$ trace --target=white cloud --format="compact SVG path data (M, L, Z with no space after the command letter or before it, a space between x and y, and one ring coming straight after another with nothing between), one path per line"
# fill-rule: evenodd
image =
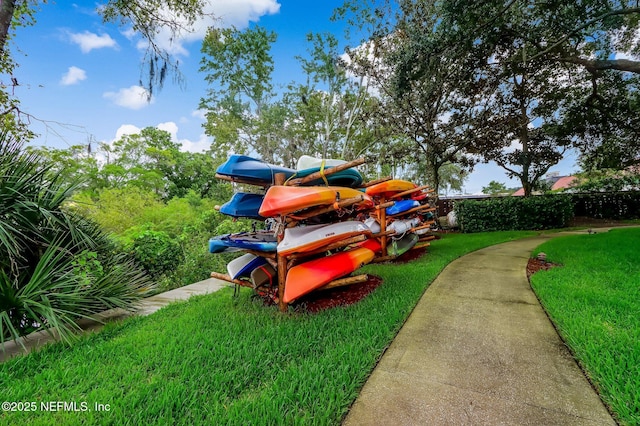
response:
M205 134L201 134L199 140L194 142L187 139L183 139L179 141L182 146L181 150L185 152L194 152L194 153L206 151L211 148L212 139Z
M166 131L167 132L171 135L171 139L174 143L178 141L177 137L178 127L175 122L166 122L164 123L159 123L156 127L160 130Z
M206 121L206 116L207 110L205 109L200 109L192 111L191 116L194 117L195 117L203 121Z
M116 141L120 139L125 135L130 135L137 134L141 132L140 128L134 125L130 124L123 124L117 129L115 139L112 141Z
M227 27L234 26L241 29L247 27L250 22L257 22L261 16L276 14L280 11L280 5L277 0L219 0L208 7L208 12L221 19L223 26Z
M87 78L85 70L79 68L74 66L68 68L67 74L66 72L61 79L60 84L67 86L68 85L72 85L84 80Z
M141 109L154 102L154 98L148 99L148 91L142 87L134 85L128 88L121 89L117 92L104 92L103 97L110 100L116 105L135 110Z
M92 49L109 48L117 48L117 42L107 34L98 35L88 31L81 33L69 33L70 41L78 45L83 53L89 53Z
M186 31L173 38L168 28L162 28L155 38L156 45L173 55L189 56L184 44L196 41L202 40L206 34L207 29L212 26L221 27L229 27L234 26L239 29L244 29L252 22L257 22L262 16L267 15L278 14L281 5L275 0L217 0L206 5L204 9L204 16L198 20ZM144 50L148 48L148 43L141 39L137 44L138 49ZM127 37L131 37L131 31L124 33Z
M156 127L161 130L167 131L171 136L172 141L181 145L181 151L186 152L200 152L208 150L211 144L211 138L202 133L200 136L198 141L192 141L188 139L179 139L178 134L179 126L174 122L165 122L157 125Z

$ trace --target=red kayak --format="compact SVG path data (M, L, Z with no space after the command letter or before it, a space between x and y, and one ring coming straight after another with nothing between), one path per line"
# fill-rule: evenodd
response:
M367 245L357 248L300 264L291 268L288 272L286 279L283 301L286 303L290 303L296 299L324 286L334 280L342 277L351 273L357 269L373 260L375 255L373 251L367 247L375 248Z

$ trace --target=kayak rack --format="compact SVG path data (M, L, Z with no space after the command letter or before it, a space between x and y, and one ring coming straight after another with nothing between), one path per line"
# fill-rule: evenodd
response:
M436 210L428 202L429 195L434 193L426 184L402 191L391 191L369 196L374 200L374 204L369 210L369 214L377 220L380 226L380 231L369 236L379 241L381 249L370 262L376 263L394 260L399 256L388 255L387 245L396 232L387 228L387 221L409 215L424 215ZM368 239L366 235L362 234L335 242L311 251L286 255L281 255L276 252L263 252L245 249L242 251L264 258L277 274L277 296L275 287L271 287L272 292L268 293L278 305L280 310L284 312L288 310L288 304L284 302L286 280L290 269L310 257L337 250L363 242ZM310 208L306 210L280 215L276 220L278 224L276 237L278 244L283 240L285 229L295 226L300 222L333 212L345 211L348 217L352 216L353 207L368 199L364 193L369 188L392 180L391 175L364 183L360 187L364 195L343 199L338 198L330 205ZM326 176L364 164L365 158L360 158L353 161L325 168L301 178L286 178L286 173L274 173L272 182L261 182L246 178L240 178L216 173L216 178L235 183L254 185L264 188L272 186L300 186L319 179L326 180ZM427 201L418 206L398 214L388 215L386 209L404 197L411 197L418 200L427 199ZM338 278L313 291L319 291L364 282L370 278L367 274ZM252 282L244 279L235 279L226 274L211 272L211 277L256 290ZM428 247L435 236L426 234L420 236L411 250ZM422 220L419 226L412 227L408 232L428 230L435 221L431 220Z

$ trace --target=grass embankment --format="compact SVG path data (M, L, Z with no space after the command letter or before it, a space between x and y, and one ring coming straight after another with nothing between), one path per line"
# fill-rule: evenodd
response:
M549 261L559 263L564 266L532 275L532 286L563 338L571 349L605 401L623 424L635 425L640 424L640 261L638 251L640 244L640 229L631 228L613 230L608 233L575 236L553 239L535 250L545 252Z
M23 424L188 424L339 424L384 350L398 331L428 285L449 261L482 247L534 234L530 232L499 232L472 235L449 235L433 243L429 253L416 261L400 265L369 265L365 271L384 277L384 284L358 304L312 314L282 314L251 300L249 291L243 291L237 300L232 299L230 289L171 305L148 317L131 319L119 325L109 325L101 333L84 338L71 348L56 345L25 357L10 361L0 366L0 387L5 401L58 401L85 402L92 411L78 412L1 412L0 423ZM94 404L109 404L110 411L94 411Z

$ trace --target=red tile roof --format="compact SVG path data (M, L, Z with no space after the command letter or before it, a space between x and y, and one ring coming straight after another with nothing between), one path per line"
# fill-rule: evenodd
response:
M570 187L573 182L577 179L575 176L562 176L564 177L559 177L554 181L552 185L551 190L555 190L562 189ZM524 196L524 189L520 187L520 189L513 193L512 196Z

